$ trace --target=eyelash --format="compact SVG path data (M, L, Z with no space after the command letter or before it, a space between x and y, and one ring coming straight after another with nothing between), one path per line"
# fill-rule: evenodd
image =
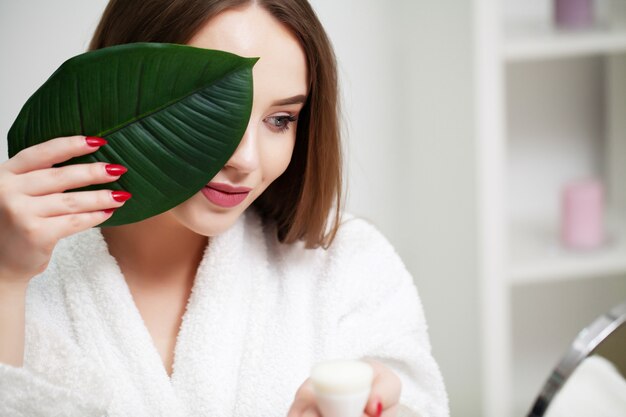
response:
M290 124L298 120L297 116L292 114L288 114L290 115L285 115L268 117L265 121L269 121L270 129L278 133L282 133L286 132L289 128ZM282 126L278 126L274 123L276 123L285 124ZM275 120L276 122L272 122L271 120Z

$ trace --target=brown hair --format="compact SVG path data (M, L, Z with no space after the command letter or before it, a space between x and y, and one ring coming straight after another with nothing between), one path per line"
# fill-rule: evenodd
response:
M107 6L90 44L89 51L115 45L136 42L153 42L187 44L206 21L224 10L249 4L258 4L291 30L299 40L307 58L310 89L307 101L299 115L295 146L290 163L285 172L270 185L254 204L264 219L275 223L279 240L284 243L291 243L303 239L307 248L328 247L332 242L339 226L342 197L341 148L339 126L339 109L336 61L331 44L322 26L307 0L111 0Z

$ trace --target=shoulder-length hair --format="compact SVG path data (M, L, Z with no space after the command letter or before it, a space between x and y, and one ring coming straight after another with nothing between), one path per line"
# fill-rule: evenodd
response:
M299 41L307 58L310 88L307 100L299 115L295 146L290 163L285 172L269 186L254 204L265 221L272 221L276 226L278 240L284 243L291 243L302 240L307 248L328 247L332 242L339 226L342 200L342 162L340 138L338 89L336 61L332 46L322 26L307 0L111 0L105 10L89 46L89 51L115 45L135 42L188 43L204 23L222 11L251 4L258 4L293 32Z

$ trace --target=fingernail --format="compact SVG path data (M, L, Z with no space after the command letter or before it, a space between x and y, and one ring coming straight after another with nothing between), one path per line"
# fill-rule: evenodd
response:
M377 406L376 417L380 417L382 413L383 407L382 409L382 404L379 400L377 404Z
M111 194L113 199L118 202L123 202L131 198L132 194L128 192L124 191L112 191Z
M127 168L121 165L115 164L109 164L105 166L105 168L108 174L114 176L119 176L127 172Z
M116 209L114 208L110 208L108 209L104 209L103 212L107 214L109 214L113 213Z
M107 144L108 143L105 139L97 137L90 136L85 138L86 141L89 146L95 147L99 147Z

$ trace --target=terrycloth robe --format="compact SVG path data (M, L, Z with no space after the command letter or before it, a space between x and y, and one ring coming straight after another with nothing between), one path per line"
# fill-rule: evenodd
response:
M286 245L278 242L273 228L264 226L258 215L249 209L226 233L210 239L198 269L176 342L172 377L167 374L115 258L111 256L99 228L93 228L59 241L46 271L32 279L27 290L25 355L22 369L0 363L0 417L68 416L153 417L271 417L286 416L297 389L310 374L311 366L318 361L336 358L374 358L392 368L402 380L400 416L443 417L449 414L445 389L438 366L432 357L425 319L414 282L388 241L371 225L360 219L345 220L331 248L308 250L300 243Z

